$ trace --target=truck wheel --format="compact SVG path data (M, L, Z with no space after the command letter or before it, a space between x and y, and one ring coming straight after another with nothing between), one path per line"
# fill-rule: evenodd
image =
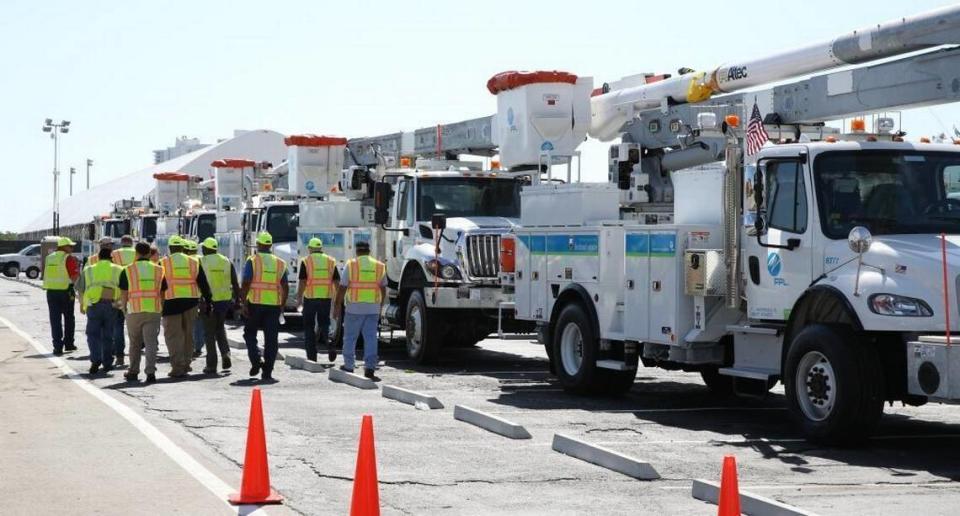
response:
M19 275L20 271L18 264L10 264L5 267L3 271L3 274L8 277L15 278Z
M408 357L412 359L419 364L429 363L435 359L442 344L442 338L446 332L442 322L435 317L432 310L427 308L422 292L418 290L412 292L407 301L405 322L406 344Z
M574 303L566 306L561 310L553 335L553 359L557 362L554 367L561 385L567 392L582 394L596 393L600 390L601 384L596 365L597 341L587 315L579 304Z
M31 267L26 270L26 276L30 279L35 279L39 278L40 274L40 269L36 267Z
M734 377L719 374L717 366L710 366L700 371L701 378L711 393L718 396L731 396L734 392Z
M792 416L799 421L807 438L814 442L833 445L849 444L865 438L872 432L882 415L884 386L882 366L875 351L859 341L849 328L815 324L806 327L793 339L787 357L784 379L788 408Z

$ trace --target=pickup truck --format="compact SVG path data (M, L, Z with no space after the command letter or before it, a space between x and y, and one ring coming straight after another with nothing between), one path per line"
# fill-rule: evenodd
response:
M40 258L40 244L33 244L24 248L17 253L5 254L0 255L0 270L6 277L17 277L21 272L25 272L27 277L31 279L35 279L39 278L41 273Z

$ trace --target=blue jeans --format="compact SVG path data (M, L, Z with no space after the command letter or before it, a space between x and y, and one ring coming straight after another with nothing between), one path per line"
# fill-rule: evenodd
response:
M344 364L346 368L353 369L355 365L356 345L358 336L362 334L364 341L364 365L366 369L375 369L378 362L378 332L379 314L362 315L345 313L343 325L344 329L343 352Z
M308 359L316 361L317 357L317 343L318 345L317 333L319 333L319 342L323 347L327 347L330 321L330 313L331 299L304 299L302 314L303 318L305 349Z
M74 344L75 321L74 308L74 294L71 288L67 290L47 290L46 295L48 307L48 312L51 329L52 344L55 351L60 351L66 346L71 348Z
M97 302L89 307L86 314L87 318L86 335L90 353L90 362L95 363L101 363L105 366L111 366L113 362L113 333L116 320L116 310L110 302Z
M246 320L243 334L248 353L249 360L254 364L259 363L261 359L260 353L257 343L257 331L262 330L264 334L263 371L272 372L278 349L279 317L282 309L278 306L249 304L249 316Z
M205 334L203 322L199 317L195 320L192 332L194 344L194 351L197 352L201 351L204 347L205 343Z
M116 316L112 339L114 356L115 354L118 362L124 357L125 349L124 314L122 310L115 310Z

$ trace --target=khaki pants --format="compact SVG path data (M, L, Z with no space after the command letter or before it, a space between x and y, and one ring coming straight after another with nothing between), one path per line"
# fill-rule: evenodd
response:
M164 337L170 357L171 369L170 374L177 376L186 374L189 370L193 355L193 327L199 311L194 307L180 314L163 316L162 320L164 332Z
M144 371L148 376L156 373L156 359L161 322L161 313L128 313L126 317L127 329L130 342L129 354L130 362L127 374L134 375L139 374L141 353L145 353L146 357ZM141 345L145 347L141 352Z

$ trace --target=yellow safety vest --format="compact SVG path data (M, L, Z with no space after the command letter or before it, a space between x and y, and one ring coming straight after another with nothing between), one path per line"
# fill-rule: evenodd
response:
M271 253L258 253L248 258L252 263L253 274L247 300L254 304L276 306L280 306L281 282L286 266L285 262Z
M113 251L111 254L112 261L116 264L125 267L133 263L136 258L136 252L134 248L130 247L125 247Z
M199 256L200 263L211 291L211 298L214 302L230 300L233 296L230 260L220 253Z
M346 303L365 303L380 304L382 300L380 285L385 275L385 265L366 254L350 260L346 264L349 282L346 297Z
M84 268L83 272L84 276L84 292L83 296L85 305L89 306L102 300L104 289L110 289L116 294L119 288L120 276L124 268L110 262L102 261ZM118 297L114 294L113 300Z
M308 256L303 258L299 267L306 269L306 287L304 291L304 297L308 299L331 299L333 274L334 274L336 262L332 257L324 253L312 253Z
M161 261L167 288L163 296L166 300L181 298L200 298L197 281L199 270L199 265L198 261L182 253L176 253L166 257Z
M42 287L46 290L67 290L71 282L66 265L67 253L58 250L53 252L46 256L44 263L44 274Z
M128 312L133 313L160 313L162 306L161 288L163 276L163 268L147 260L139 260L126 267L128 287Z

